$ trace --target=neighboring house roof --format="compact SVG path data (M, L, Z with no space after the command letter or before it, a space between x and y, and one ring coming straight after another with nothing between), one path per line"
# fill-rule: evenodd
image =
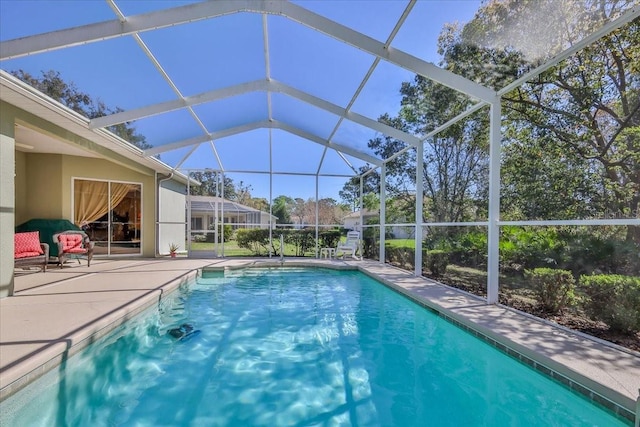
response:
M217 204L219 211L221 208L221 204L223 204L223 210L227 212L248 213L259 212L263 214L269 215L269 213L235 202L220 197L210 196L191 196L190 198L191 210L199 212L214 212ZM272 218L277 218L272 215L271 214Z
M375 217L379 216L379 213L375 211L371 211L366 209L362 209L362 216L365 218ZM361 215L360 214L360 210L357 210L343 217L343 220L352 219L359 219Z

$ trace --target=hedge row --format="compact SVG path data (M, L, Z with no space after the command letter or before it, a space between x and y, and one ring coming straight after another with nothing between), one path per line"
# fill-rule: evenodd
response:
M570 307L576 307L583 310L592 319L604 322L613 330L624 333L634 333L640 331L640 277L611 274L579 275L577 280L571 270L538 267L530 270L525 270L525 276L531 285L542 308L551 313L558 313ZM423 266L435 277L441 276L445 273L451 254L443 250L423 250ZM414 266L414 249L385 247L386 261L412 270Z
M553 313L558 312L573 305L577 305L585 311L590 318L604 322L613 330L624 333L634 333L640 331L640 277L635 277L619 275L581 275L577 281L569 270L542 268L526 271L526 276L529 277L540 302L545 309Z

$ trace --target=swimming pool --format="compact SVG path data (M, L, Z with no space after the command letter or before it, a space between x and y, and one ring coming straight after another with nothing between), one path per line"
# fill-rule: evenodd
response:
M316 269L249 269L201 279L166 298L159 310L146 313L72 359L3 403L0 425L28 426L75 425L112 425L135 426L177 425L207 426L296 425L422 426L426 425L621 426L627 424L574 393L359 272Z

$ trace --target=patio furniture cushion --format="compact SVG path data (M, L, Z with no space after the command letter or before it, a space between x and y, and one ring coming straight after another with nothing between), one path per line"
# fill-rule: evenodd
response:
M16 259L43 255L44 253L40 243L39 232L37 231L30 232L18 233L14 234L14 259Z
M80 262L80 256L86 256L87 260L87 265L89 267L93 256L94 244L86 233L81 230L75 230L74 229L64 231L54 234L53 238L57 243L58 251L58 262L61 269L69 257L75 257Z
M50 247L50 256L54 257L58 257L58 242L53 239L53 235L63 230L79 230L81 229L67 219L49 219L35 218L16 226L15 232L40 231L40 238L43 243L48 243Z
M83 239L83 235L79 234L62 234L58 237L62 245L64 253L85 253L86 249L82 247Z

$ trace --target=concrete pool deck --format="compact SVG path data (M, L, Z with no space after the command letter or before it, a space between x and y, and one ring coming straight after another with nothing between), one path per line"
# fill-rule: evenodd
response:
M14 297L0 299L0 401L78 351L159 300L163 295L196 276L198 270L205 267L216 269L281 265L277 259L210 259L170 258L137 259L95 260L90 268L70 261L63 270L53 266L45 273L16 273ZM423 278L417 278L408 272L372 261L350 261L303 259L286 259L284 266L330 266L336 268L357 268L416 300L421 304L436 310L443 316L528 364L616 411L629 420L633 420L640 386L640 354L592 339L500 305L487 305L482 299Z

